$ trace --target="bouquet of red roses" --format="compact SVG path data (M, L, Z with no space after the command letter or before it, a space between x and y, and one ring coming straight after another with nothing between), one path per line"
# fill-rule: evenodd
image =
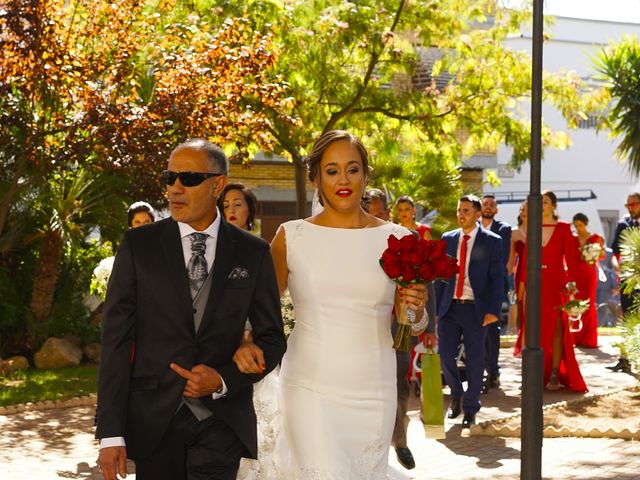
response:
M418 283L426 284L438 279L448 279L459 271L457 259L448 255L446 251L446 242L442 240L429 240L421 239L415 235L411 234L398 238L391 234L388 239L388 246L380 259L380 264L387 275L397 284L404 287ZM411 325L415 320L415 311L408 309L403 302L397 314L398 328L394 340L394 349L406 351L410 350Z

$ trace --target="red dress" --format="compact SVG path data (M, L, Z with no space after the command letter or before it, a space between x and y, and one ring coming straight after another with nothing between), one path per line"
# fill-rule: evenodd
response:
M514 286L516 293L520 292L520 285L526 284L526 245L524 241L519 240L514 243L514 248L517 259L514 275ZM513 353L514 356L520 356L522 348L525 322L525 304L524 299L518 299L517 309L519 324L519 330Z
M572 334L575 345L593 348L598 348L597 329L596 292L598 279L597 264L590 264L583 260L580 253L580 242L576 236L576 247L578 250L578 257L576 273L576 284L578 291L576 297L582 300L587 299L590 301L590 309L582 315L582 329L577 332L572 332ZM602 237L596 234L592 234L585 243L597 243L604 244Z
M431 238L431 229L428 225L417 223L417 229L416 229L421 239L424 239L426 233L430 233L429 234L428 238Z
M543 381L545 385L549 382L553 366L553 340L558 318L560 317L564 326L563 333L563 352L559 368L559 379L560 383L577 392L586 392L587 388L576 360L571 333L569 329L567 315L561 311L562 299L562 293L568 280L575 278L577 259L577 251L574 238L568 223L564 222L558 222L547 244L542 247L541 294L540 345L543 351L544 363ZM516 345L518 349L522 344L522 337L524 329L521 327Z

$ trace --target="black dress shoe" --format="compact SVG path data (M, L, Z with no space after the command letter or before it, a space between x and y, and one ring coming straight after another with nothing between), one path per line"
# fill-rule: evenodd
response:
M404 468L409 470L415 468L415 461L412 453L409 448L405 447L396 447L395 449L398 461Z
M481 391L482 394L486 394L489 390L493 388L494 389L499 387L500 385L499 375L490 375L484 380L483 385Z
M452 419L456 419L454 418L458 417L461 412L461 398L452 398L447 414L447 418Z
M630 373L631 371L630 363L629 362L627 358L621 357L618 361L616 365L611 366L607 366L606 368L612 370L613 372L617 372L620 371L626 373Z
M462 424L462 428L470 428L471 424L475 424L475 414L465 413L463 419Z

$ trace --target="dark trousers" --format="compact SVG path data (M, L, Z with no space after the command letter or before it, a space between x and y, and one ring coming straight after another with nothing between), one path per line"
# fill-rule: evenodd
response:
M397 402L396 417L392 439L392 445L395 447L407 448L407 429L409 422L409 418L407 414L410 392L410 386L407 377L410 361L410 352L396 351L397 367Z
M439 344L439 350L444 378L451 390L452 398L463 398L462 408L465 413L474 414L480 409L480 399L485 361L485 347L486 329L477 317L474 304L459 304L453 303L446 315L438 322ZM460 378L456 360L458 353L458 347L462 337L465 350L465 363L468 386L465 393Z
M141 480L236 480L241 455L245 452L245 448L233 431L214 415L200 423L185 405L176 413L158 446L150 457L136 461L136 479Z
M486 342L485 346L486 352L486 363L485 367L488 375L495 377L499 376L499 370L500 368L499 363L500 341L500 321L491 324L486 327Z

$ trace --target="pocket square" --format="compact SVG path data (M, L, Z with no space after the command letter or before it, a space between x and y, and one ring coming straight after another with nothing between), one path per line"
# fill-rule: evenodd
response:
M228 277L229 280L246 279L250 278L249 272L246 268L240 267L235 267L231 272Z

